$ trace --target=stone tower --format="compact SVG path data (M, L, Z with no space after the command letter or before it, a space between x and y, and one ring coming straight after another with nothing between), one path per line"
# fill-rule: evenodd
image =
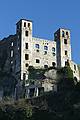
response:
M54 39L56 42L56 46L57 56L56 54L57 60L57 67L64 67L67 63L68 60L71 60L71 50L70 37L70 31L69 30L60 28L60 29L57 30L54 34Z
M20 73L20 79L23 80L25 79L26 80L28 76L27 74L27 70L28 66L29 65L31 61L29 60L32 60L32 21L23 19L22 19L16 24L17 26L16 30L17 38L17 44L19 51L20 56L19 57L20 60L17 61L20 61L20 69L21 73L20 71L21 75Z

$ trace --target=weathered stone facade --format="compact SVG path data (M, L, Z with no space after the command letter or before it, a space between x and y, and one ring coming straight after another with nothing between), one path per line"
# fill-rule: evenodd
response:
M35 68L40 68L57 67L63 67L67 64L67 60L69 62L70 66L73 71L73 75L78 79L78 81L80 80L79 75L79 71L76 63L73 62L71 58L71 52L70 35L70 30L65 29L61 28L57 30L54 34L54 40L47 40L33 37L32 34L32 29L33 31L32 25L32 21L23 19L21 19L16 25L16 34L14 35L9 36L9 37L4 39L0 41L0 64L1 62L0 68L4 70L4 71L11 72L15 77L18 81L19 86L25 79L25 83L28 79L28 70L29 66L33 66ZM45 90L48 89L48 91L52 89L52 83L44 82L45 84L41 85L44 86ZM39 90L35 86L36 96L38 95L37 91ZM28 86L27 88L34 88L34 86ZM28 89L26 89L26 93L29 92ZM29 84L26 84L24 85L26 86ZM50 84L50 86L48 85ZM19 83L20 81L20 84ZM48 87L45 87L46 86Z
M44 68L56 65L56 42L54 41L46 40L32 37L32 23L31 21L21 20L17 23L17 42L18 40L21 44L22 45L18 47L21 49L21 78L23 81L24 72L26 75L27 69L29 66L33 66L37 68Z
M77 78L78 82L80 80L79 71L78 67L76 63L72 61L71 55L71 51L70 36L70 30L65 29L61 28L62 29L58 29L54 34L54 39L56 42L56 51L57 63L57 67L63 67L67 65L68 62L70 66L73 71L73 76Z

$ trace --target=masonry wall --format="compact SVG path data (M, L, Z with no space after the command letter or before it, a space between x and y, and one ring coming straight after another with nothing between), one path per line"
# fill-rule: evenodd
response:
M41 68L56 66L56 43L53 41L42 39L37 38L33 38L33 49L32 54L33 60L31 64L35 67L43 67ZM36 60L39 60L39 63L36 62ZM39 47L37 47L38 44Z
M29 66L32 66L38 68L42 68L51 67L56 65L56 43L57 42L48 40L37 38L32 37L32 22L27 20L22 20L18 22L17 25L17 37L20 39L17 41L20 41L20 51L21 49L20 53L21 71L21 80L26 79L27 73L28 71L27 70Z
M76 80L76 77L78 82L80 80L79 71L78 67L76 63L72 61L69 61L70 66L73 71L73 75Z
M55 66L60 67L64 67L66 64L67 60L69 60L71 61L71 52L70 35L70 31L66 29L63 29L63 28L56 31L54 35L54 41L52 40L48 40L32 37L32 21L23 19L16 24L16 35L9 36L9 37L4 39L1 41L0 42L0 63L2 63L1 66L6 71L11 72L15 75L17 80L29 79L28 78L28 67L31 66L35 67L36 68L45 68ZM78 76L78 72L74 74L76 75L74 76ZM71 62L71 68L73 69L72 64Z
M66 29L60 28L62 29L57 30L54 34L54 38L56 42L57 50L57 67L64 67L66 64L67 60L71 60L71 50L70 37L70 31Z
M16 35L12 35L6 38L1 41L0 42L0 69L5 72L10 73L15 76L15 77L18 81L20 78L20 54L19 49L17 43L17 36Z

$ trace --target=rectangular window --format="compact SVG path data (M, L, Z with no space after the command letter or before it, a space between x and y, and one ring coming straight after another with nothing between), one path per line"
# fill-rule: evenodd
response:
M74 70L76 70L76 65L74 65Z
M53 54L54 57L55 55L55 53L51 53Z
M44 50L48 50L48 46L44 46Z
M56 63L54 62L52 62L52 66L55 67Z
M11 57L13 57L13 50L11 50Z
M28 43L25 43L25 48L28 49Z
M28 27L30 27L30 23L28 23Z
M44 65L44 68L48 68L48 65Z
M35 47L39 49L39 44L35 44Z
M65 61L65 66L69 66L69 61L67 61L69 60Z
M44 55L48 54L47 53L47 51L44 51Z
M40 63L40 60L38 59L36 59L36 63Z
M52 51L55 52L55 47L52 47Z
M62 37L64 37L64 31L62 31Z
M68 35L68 32L66 32L66 35Z
M67 44L67 39L64 39L64 44Z
M29 60L29 54L25 54L25 60Z
M29 66L27 62L25 65L25 67L28 67Z
M24 22L24 27L26 27L26 22Z
M25 80L26 73L23 73L23 80Z
M67 51L65 49L65 55L67 55Z
M28 31L25 31L25 36L28 36Z

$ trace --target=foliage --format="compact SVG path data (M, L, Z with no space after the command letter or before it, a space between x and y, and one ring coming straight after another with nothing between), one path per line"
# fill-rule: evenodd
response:
M1 102L3 103L0 103L0 120L4 120L2 119L7 120L25 120L29 119L32 115L32 109L31 105L27 104L24 100L20 101L19 101L15 103L11 103L13 102L9 103L11 102L9 101L5 103Z
M64 67L57 70L57 74L61 77L58 79L70 79L68 80L73 79L73 72L69 66L65 67Z
M13 102L8 100L9 101L4 101L0 103L0 120L46 120L44 119L49 120L80 120L80 82L78 82L75 86L74 82L72 70L68 67L63 67L65 68L58 69L57 73L58 75L58 81L59 91L57 93L53 92L45 93L43 95L36 98L29 99L25 100L21 100ZM36 77L41 79L42 78L38 76L44 75L45 69L35 69L32 67L30 68L29 69L30 73L29 74L31 79L33 77L35 80L35 76ZM3 85L5 86L4 83ZM34 74L34 78L33 76ZM39 73L36 73L37 72ZM2 75L3 77L3 74Z
M50 70L54 69L54 67L44 68L36 68L36 70L33 66L29 66L28 71L29 71L29 75L28 78L32 80L36 80L45 79L46 78L44 74L46 72ZM55 69L56 69L56 68L55 67Z
M45 78L44 73L45 73L45 69L35 69L34 67L30 66L28 70L29 71L29 75L28 78L31 79L36 80L37 79L41 79Z
M74 82L73 77L73 73L70 67L68 66L66 67L64 67L60 69L59 68L57 72L58 80L58 90L60 91L64 91L62 92L66 91L64 92L71 90L73 87L74 89Z

